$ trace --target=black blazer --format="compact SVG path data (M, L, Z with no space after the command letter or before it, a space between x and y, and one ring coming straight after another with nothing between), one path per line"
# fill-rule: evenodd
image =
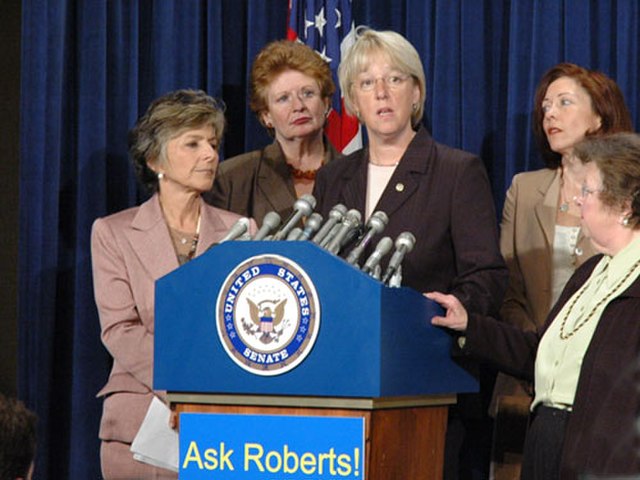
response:
M483 164L477 156L436 143L424 128L420 128L407 149L374 210L383 210L389 217L389 223L381 236L387 235L394 239L403 231L411 231L417 239L415 247L406 257L403 263L403 284L422 292L435 290L453 294L471 311L481 313L498 312L506 286L508 274L499 249L497 221L488 178ZM366 197L368 150L364 149L320 169L317 176L314 191L318 204L316 209L325 217L335 204L342 203L349 209L354 208L364 214ZM371 244L365 255L369 255L375 246Z
M610 301L603 312L584 357L581 368L572 411L567 424L563 443L560 478L564 480L582 478L579 476L588 473L608 478L626 475L635 475L627 478L640 478L640 457L638 453L638 435L635 427L640 411L640 277L625 291ZM529 380L533 380L536 353L541 336L558 314L563 306L586 281L602 256L598 255L590 259L577 269L550 313L544 326L539 332L523 331L514 326L478 315L470 315L463 352L470 356L491 361L505 372Z

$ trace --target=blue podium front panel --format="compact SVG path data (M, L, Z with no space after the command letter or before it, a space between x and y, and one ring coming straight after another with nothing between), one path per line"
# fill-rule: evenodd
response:
M155 350L154 388L177 392L200 393L319 396L338 397L382 397L465 392L478 390L475 380L452 361L449 355L451 338L447 333L430 325L429 318L441 308L409 288L390 289L310 242L225 242L159 280L156 285ZM288 278L291 293L286 313L281 302L258 301L269 296L270 283L251 283L259 275ZM251 343L238 349L238 337L247 336L263 341L277 353L266 358L264 370L257 374L242 359L255 357ZM279 348L281 325L298 321L294 335L304 347L306 356L288 353ZM293 361L285 368L278 369L280 350ZM265 259L284 259L291 268L271 268L274 262ZM236 323L223 320L225 310L235 310ZM317 318L308 324L305 315L308 305ZM299 276L308 280L299 283Z

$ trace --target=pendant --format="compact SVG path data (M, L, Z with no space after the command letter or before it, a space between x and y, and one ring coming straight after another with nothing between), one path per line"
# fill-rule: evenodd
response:
M564 202L559 206L559 211L564 213L568 212L569 208L569 207L568 203Z

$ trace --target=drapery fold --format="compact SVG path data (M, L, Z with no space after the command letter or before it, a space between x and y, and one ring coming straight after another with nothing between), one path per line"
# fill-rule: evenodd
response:
M253 57L270 40L285 38L288 0L139 0L23 0L22 47L19 298L19 394L39 415L37 479L100 478L97 431L102 404L94 397L108 375L109 357L100 342L98 318L93 299L89 243L92 220L135 204L145 198L135 181L127 154L127 132L152 99L175 88L201 88L226 101L228 126L223 152L226 157L259 147L271 141L247 106L247 81ZM520 1L468 0L354 0L352 16L356 24L399 31L418 48L427 74L425 121L436 140L480 154L489 170L498 211L513 174L542 166L531 135L531 112L535 86L543 72L560 61L570 61L605 72L619 82L637 127L639 110L640 4L637 0L524 0Z

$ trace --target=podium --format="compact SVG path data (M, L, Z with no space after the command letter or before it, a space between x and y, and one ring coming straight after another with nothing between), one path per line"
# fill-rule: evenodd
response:
M154 389L165 390L177 412L337 417L357 417L364 420L364 475L369 480L408 478L413 480L441 478L448 405L455 403L457 393L478 391L477 381L450 359L451 335L430 325L429 319L441 308L410 288L389 288L310 242L247 242L224 242L156 282ZM284 351L285 325L293 329L291 345L300 342L296 350ZM289 297L275 291L279 280ZM249 340L237 343L242 335L249 335Z

